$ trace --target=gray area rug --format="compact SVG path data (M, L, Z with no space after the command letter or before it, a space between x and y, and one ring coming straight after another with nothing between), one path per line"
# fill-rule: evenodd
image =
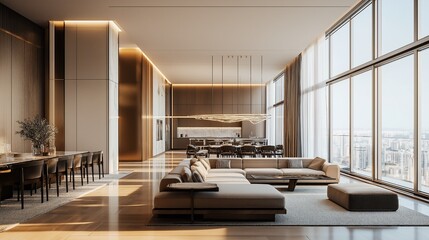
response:
M257 226L261 225L268 226L429 226L429 217L418 212L401 206L396 212L351 212L334 203L327 199L326 190L327 186L301 186L299 184L294 192L288 192L284 189L278 188L285 195L287 214L276 215L276 222L244 221L217 221L197 220L193 225L216 225L235 226L233 225L243 226L247 225L252 226ZM147 225L151 226L186 225L190 224L189 218L161 218L153 217Z
M99 180L97 175L95 178L95 182L92 182L91 175L89 184L86 184L86 179L84 180L84 184L82 187L79 176L76 179L76 190L71 189L73 184L69 183L69 192L66 192L65 187L65 183L64 181L60 187L60 194L58 198L56 195L55 183L49 191L49 201L46 203L46 195L43 203L41 203L40 189L37 190L37 193L30 196L29 190L25 190L24 195L25 202L24 203L24 209L21 209L21 203L16 200L16 190L14 193L14 198L3 200L0 206L0 232L8 230L19 224L24 222L32 218L50 211L63 205L73 200L98 189L104 186L129 174L130 173L119 173L117 174L109 174Z

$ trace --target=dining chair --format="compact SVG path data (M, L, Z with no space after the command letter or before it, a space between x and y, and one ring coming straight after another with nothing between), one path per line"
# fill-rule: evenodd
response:
M59 182L61 186L61 179L63 175L65 176L66 190L67 193L68 191L68 179L69 173L71 177L71 173L73 166L73 155L68 155L70 156L65 156L59 157L58 162L58 166Z
M49 190L51 186L51 178L55 177L56 189L57 197L59 197L59 182L58 163L59 159L57 158L52 158L45 161L45 169L44 169L46 193L46 200L49 201Z
M252 157L256 157L256 147L252 145L244 145L239 148L239 153L240 157L248 156Z
M82 158L82 154L75 154L73 158L73 165L71 170L72 174L70 177L72 178L73 184L73 191L75 188L75 180L76 170L79 170L81 179L81 184L83 187L83 169Z
M44 165L44 161L40 160L41 161L33 161L27 162L20 164L18 164L12 168L12 173L14 181L14 185L17 186L18 191L17 198L18 196L18 201L21 200L21 209L24 209L24 185L31 185L30 191L32 191L34 184L40 183L41 189L41 204L43 201L44 173L43 169Z
M260 150L262 157L273 157L275 155L276 147L272 145L268 145L266 146L262 146L260 149Z
M86 174L87 184L89 184L89 168L91 165L92 176L92 180L94 183L94 170L93 157L93 153L89 152L88 153L82 154L82 164L84 171L85 174L84 175Z
M222 145L220 148L220 155L223 157L236 157L236 150L237 150L236 146L230 145Z
M190 143L187 147L186 153L187 157L187 158L194 157L196 153L197 153L199 149L198 147L191 144Z
M104 164L103 151L95 151L97 152L93 152L92 158L93 164L97 164L98 167L99 179L101 179L101 175L104 179Z
M283 157L284 153L284 149L283 145L276 145L275 148L276 148L275 151L275 155L278 157Z
M3 187L12 186L14 182L13 181L11 170L12 169L8 166L3 166L1 167L0 168L0 205L1 207L1 202L3 195Z

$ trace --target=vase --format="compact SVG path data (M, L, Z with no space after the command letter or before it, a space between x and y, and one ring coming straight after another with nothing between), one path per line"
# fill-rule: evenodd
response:
M44 145L42 144L37 144L33 143L32 146L32 154L35 156L41 156L44 151Z

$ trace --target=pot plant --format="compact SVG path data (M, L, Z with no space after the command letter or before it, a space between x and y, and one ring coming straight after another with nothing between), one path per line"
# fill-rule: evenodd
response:
M37 114L33 119L28 118L22 121L17 121L21 130L15 133L18 134L26 140L30 140L32 143L32 153L36 156L41 155L45 155L49 142L53 140L57 132L57 128L53 125L49 124L48 120L44 118Z

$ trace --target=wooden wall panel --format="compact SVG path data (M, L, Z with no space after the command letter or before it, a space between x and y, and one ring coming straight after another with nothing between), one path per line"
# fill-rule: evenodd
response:
M138 50L133 49L129 50L121 50L119 57L119 139L119 161L142 161L142 121L141 117L142 105L142 94L141 90L142 80L142 59L141 54Z
M18 120L23 120L25 117L25 59L25 43L18 39L12 38L12 101L12 151L21 152L25 152L24 140L18 135L14 133L19 130Z
M19 130L17 121L33 116L37 114L44 116L44 65L43 43L44 39L43 30L39 26L10 9L0 4L0 102L0 152L4 143L12 144L12 151L21 152L28 152L31 150L30 143L25 141L18 135L15 132Z
M10 144L12 140L12 130L11 107L12 100L11 89L11 65L11 36L3 32L0 32L0 148L6 143Z

